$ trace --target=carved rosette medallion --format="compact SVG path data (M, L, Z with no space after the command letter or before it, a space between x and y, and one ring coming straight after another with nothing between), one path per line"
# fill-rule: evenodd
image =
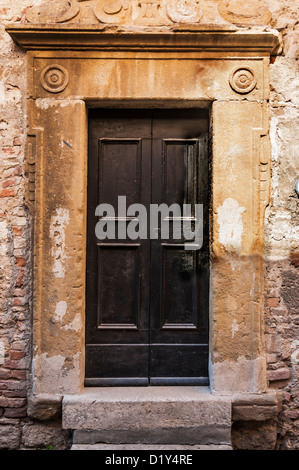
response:
M67 70L62 67L63 66L57 65L50 65L45 68L42 72L41 77L41 84L46 91L53 93L58 93L63 91L67 87L69 79Z
M254 71L249 67L240 67L235 70L230 76L229 82L232 89L236 92L242 94L246 94L251 92L256 86L257 82Z
M131 2L128 0L97 0L97 1L94 7L94 11L95 15L99 21L104 23L111 24L118 24L123 22L127 18L131 11Z
M168 16L173 22L178 23L198 23L202 17L203 14L199 7L199 0L192 1L188 0L172 0L167 6L167 12Z

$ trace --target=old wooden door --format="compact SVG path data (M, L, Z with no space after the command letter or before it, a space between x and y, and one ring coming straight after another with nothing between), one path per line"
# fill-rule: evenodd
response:
M87 252L86 327L86 358L85 385L131 385L208 384L208 309L209 287L209 210L208 111L195 109L181 110L116 110L90 110L89 117L88 211ZM179 221L183 222L183 203L195 208L195 204L203 204L203 246L199 249L187 250L183 233L179 240L173 236L172 224ZM126 234L126 229L135 217L119 210L119 196L126 197L126 208L139 202L147 209L147 233L134 239ZM115 222L115 239L98 239L94 230L99 219L95 214L98 204L109 204L115 208L115 215L109 220ZM152 205L168 204L178 204L181 209L181 218L171 212L165 217L169 223L169 237L163 239L160 224L150 230L150 217ZM195 213L191 212L190 219L195 223Z

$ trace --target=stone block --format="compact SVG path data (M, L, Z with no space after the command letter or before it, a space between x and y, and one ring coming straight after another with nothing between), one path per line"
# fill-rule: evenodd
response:
M216 450L232 450L232 447L228 445L193 445L195 446L187 445L166 445L168 446L160 445L150 445L146 444L132 445L116 445L96 444L92 445L84 444L74 444L70 450L86 450L91 451L95 450L106 451L115 450L113 451L133 450L150 451L148 450L157 451L163 450L166 451L170 450L177 451L192 450L190 451L205 450L213 451Z
M31 395L28 399L28 416L34 419L41 421L45 421L59 417L61 414L61 409L62 397L53 395L42 394L37 396Z
M234 424L232 428L232 444L234 450L275 450L277 438L277 425L276 421L258 422L248 422L241 421Z
M144 387L122 389L113 387L109 389L95 389L81 395L73 395L65 396L63 400L63 428L77 430L76 442L91 444L98 442L131 443L137 442L161 444L230 444L231 420L231 400L228 398L212 396L206 387Z
M279 381L286 380L290 379L290 373L289 369L285 368L280 368L280 369L268 371L268 375L269 381Z
M23 427L22 444L25 448L44 449L50 446L55 450L67 450L71 445L69 432L61 429L61 423L58 422L53 424L47 424L49 425L37 423L27 424Z
M232 416L234 421L265 421L271 419L277 418L277 406L262 406L250 405L248 406L239 406L233 407L233 412Z
M232 418L233 422L240 421L258 421L258 422L271 420L272 419L276 419L277 417L279 406L277 394L269 392L269 393L253 395L236 395L234 398L232 408Z
M14 450L19 448L21 437L21 433L20 428L18 425L14 424L7 425L7 424L4 425L0 423L0 449Z

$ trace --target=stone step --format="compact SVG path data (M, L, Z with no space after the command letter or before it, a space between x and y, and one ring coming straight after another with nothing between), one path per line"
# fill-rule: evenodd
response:
M225 397L213 396L208 387L184 387L118 387L86 389L81 395L69 395L64 397L62 410L63 428L74 430L73 441L74 446L81 445L162 445L186 446L203 445L231 445L231 400Z
M229 445L196 445L192 446L186 445L151 445L147 444L133 445L134 444L126 445L120 445L98 444L74 444L70 450L93 450L108 451L112 450L117 452L118 451L128 450L141 451L173 451L181 451L188 450L192 451L205 450L211 451L212 450L232 450L232 447Z

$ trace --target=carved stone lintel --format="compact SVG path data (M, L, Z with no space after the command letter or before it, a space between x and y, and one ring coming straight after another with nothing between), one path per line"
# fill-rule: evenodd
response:
M131 11L131 2L127 0L116 0L112 1L102 0L97 0L94 7L94 12L97 19L101 22L109 24L117 24L122 23L129 19Z
M42 3L40 7L31 7L27 9L26 16L26 20L31 23L47 23L45 24L54 23L63 23L68 21L72 19L77 16L80 10L80 7L76 0L53 0Z
M127 0L116 0L112 1L106 0L96 0L94 11L95 15L99 21L109 24L117 24L121 23L151 25L160 25L172 23L198 23L202 17L202 13L199 7L199 0L137 0L130 2Z
M199 0L192 1L188 0L173 0L168 3L167 8L167 13L169 18L175 23L198 23L201 19L203 14L199 7Z
M138 3L138 15L136 19L136 23L139 24L158 25L167 23L167 18L165 18L161 9L163 1L159 0L140 0Z
M227 21L233 24L248 25L265 25L270 23L272 14L270 12L267 8L262 7L260 0L221 0L218 5L218 10L221 16Z
M44 0L39 6L27 8L26 19L29 23L40 24L50 24L72 22L93 24L99 21L104 24L143 25L168 25L173 23L186 24L196 24L204 20L203 12L207 11L207 0L94 0L90 1L82 0ZM271 20L271 12L262 5L262 0L218 0L218 11L224 20L233 24L242 25L268 25ZM216 3L213 7L217 16L217 8Z

